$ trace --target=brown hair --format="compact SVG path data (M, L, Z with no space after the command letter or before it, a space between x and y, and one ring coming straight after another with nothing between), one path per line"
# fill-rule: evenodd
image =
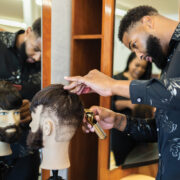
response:
M70 130L70 127L74 129L73 132L75 132L75 130L80 124L83 119L84 113L84 109L79 97L79 96L64 89L62 84L54 84L45 88L40 91L33 97L30 109L33 112L35 112L36 107L40 105L43 105L43 109L41 113L43 113L45 109L49 114L50 115L52 111L57 117L59 122L55 122L55 125L62 126L68 126ZM58 128L56 128L56 134L59 134L60 132ZM68 136L68 137L64 139L68 139L72 136ZM60 139L58 138L57 138L55 139Z

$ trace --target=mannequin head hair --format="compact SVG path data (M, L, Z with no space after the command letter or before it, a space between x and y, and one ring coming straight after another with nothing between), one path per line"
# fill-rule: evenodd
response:
M6 110L19 109L21 107L22 103L22 99L20 94L17 88L13 86L13 84L9 82L5 81L0 81L0 109Z
M78 95L75 94L63 89L63 85L59 84L53 84L43 89L36 94L33 99L31 105L30 109L32 113L35 112L38 106L42 105L41 117L40 124L42 124L43 119L46 119L42 117L48 116L52 119L55 125L56 133L56 138L55 136L56 141L66 141L71 139L74 134L75 131L80 124L82 120L84 115L84 111L83 106ZM67 131L70 132L70 131L73 133L66 133ZM57 118L53 118L54 114ZM64 130L64 127L67 127L66 130ZM63 133L63 130L66 132Z

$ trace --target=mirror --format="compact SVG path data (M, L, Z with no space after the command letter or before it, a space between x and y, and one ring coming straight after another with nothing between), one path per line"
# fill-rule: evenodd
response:
M40 22L32 28L32 24L41 16L41 0L1 0L0 3L0 80L4 80L9 81L19 90L23 99L29 99L25 101L28 108L28 103L32 98L37 91L41 89L41 37L40 33L41 21L37 21ZM38 165L40 160L38 151L32 153L28 149L26 145L26 138L28 133L30 118L29 113L28 115L26 110L24 115L21 114L22 136L17 143L11 144L11 148L13 152L13 156L4 157L0 157L0 162L5 164L7 168L12 166L11 172L10 170L5 176L8 179L29 179L37 179L39 172L39 167ZM1 165L0 168L0 178L4 179L1 175ZM20 31L21 30L26 30L29 29L28 32ZM33 175L35 171L36 175ZM6 169L3 171L6 172Z
M110 140L109 169L112 170L119 167L126 168L135 167L143 165L147 165L158 161L158 151L156 143L142 144L137 144L134 140L127 136L126 137L115 130L110 131ZM114 50L113 63L114 61L113 68L113 75L116 75L121 72L124 72L125 68L126 68L127 60L131 52L119 41L118 36L118 30L120 22L122 18L126 13L130 9L137 6L142 5L148 5L156 8L159 12L161 14L172 19L177 20L179 16L178 13L178 0L172 1L167 1L161 0L157 1L141 0L142 1L136 0L116 0L115 11L114 35ZM138 105L135 111L128 108L121 110L121 113L125 113L125 114L137 116L137 112L149 112L149 116L153 116L153 109L150 107ZM152 70L152 75L158 78L160 71L153 63ZM114 99L114 96L111 100L119 100L117 97ZM112 103L112 109L114 108L115 104ZM126 99L120 98L122 101ZM123 78L121 74L120 78ZM116 103L116 107L119 105ZM123 80L127 79L127 77Z

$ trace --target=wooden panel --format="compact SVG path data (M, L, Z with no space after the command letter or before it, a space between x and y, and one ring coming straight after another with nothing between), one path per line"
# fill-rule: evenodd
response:
M73 0L73 10L72 19L74 23L72 25L73 30L72 34L74 35L81 34L101 34L102 16L101 17L102 7L102 0L94 0L96 1L90 0Z
M100 34L96 34L92 35L75 35L74 34L73 39L101 39L102 37L102 35Z
M113 36L114 28L113 30L114 24L114 0L103 0L102 22L102 34L104 38L102 38L102 42L101 59L102 57L101 66L101 71L106 74L110 76L112 76L112 65L113 59L112 61L113 53ZM108 137L104 140L99 140L98 145L98 180L109 180L110 177L109 174L108 166L109 162L109 138L110 136L109 131L106 131ZM105 108L110 108L110 98L105 97L101 97L100 100L100 106L107 107Z
M52 0L43 0L42 15L42 27L43 41L43 45L42 58L43 56L42 67L43 84L43 88L44 87L48 86L51 82L51 6Z
M77 132L75 136L72 140L70 150L70 158L71 166L69 170L68 176L68 180L76 180L78 176L78 180L96 180L97 176L97 151L98 153L97 146L98 140L96 134L84 134L81 129L81 127L80 127ZM91 39L87 40L72 40L72 49L71 56L72 54L71 65L71 75L83 75L87 74L90 70L96 68L96 69L100 69L100 63L101 41L100 39L92 40L94 39ZM85 107L89 107L93 105L99 105L99 96L96 94L88 94L90 95L85 95L81 96L81 98Z
M42 42L43 46L42 53L42 59L43 57L42 66L42 83L43 87L44 87L48 86L51 82L51 6L52 0L43 0L42 9L42 33L43 31L42 39L43 37ZM50 176L50 171L42 169L42 180L47 180Z

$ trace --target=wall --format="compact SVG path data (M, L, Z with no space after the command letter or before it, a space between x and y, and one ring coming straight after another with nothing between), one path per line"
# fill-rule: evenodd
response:
M68 82L64 80L64 76L65 76L69 75L70 69L70 48L71 28L71 0L59 0L61 1L56 0L52 0L52 39L51 44L52 42L51 49L51 82L54 83L62 83L64 84Z
M64 80L64 76L65 76L69 75L70 71L70 47L71 27L71 0L52 0L52 18L51 31L52 29L51 36L51 83L60 83L64 84L68 83ZM60 170L59 175L61 176L65 179L67 179L67 170Z

